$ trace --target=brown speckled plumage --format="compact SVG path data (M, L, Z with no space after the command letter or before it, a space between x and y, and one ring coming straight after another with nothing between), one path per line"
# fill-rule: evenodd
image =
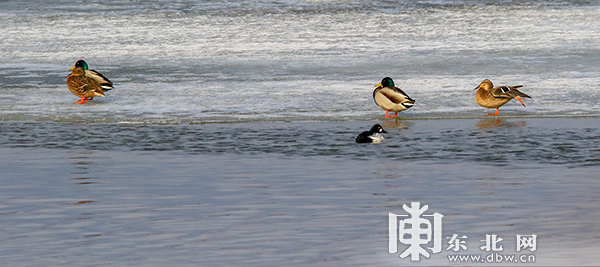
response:
M532 98L518 90L523 86L522 85L514 86L502 86L494 88L492 81L485 79L487 80L482 81L479 86L474 89L477 90L475 95L475 99L476 103L483 107L488 108L496 108L496 113L488 113L491 115L498 115L499 108L514 98L521 102L524 107L525 105L520 98Z
M85 72L82 67L78 67L73 69L71 75L67 76L67 85L70 91L75 95L81 97L81 100L78 102L74 102L77 104L81 104L85 103L89 100L93 99L93 97L104 97L104 91L97 82L93 79L85 76Z

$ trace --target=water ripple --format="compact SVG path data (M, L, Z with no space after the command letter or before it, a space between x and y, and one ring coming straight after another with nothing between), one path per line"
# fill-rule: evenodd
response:
M589 123L595 119L551 118L547 119L493 119L471 120L405 120L384 124L388 132L384 143L377 145L355 144L353 138L361 131L370 127L370 122L342 122L246 123L178 125L130 125L81 123L3 122L0 131L0 140L3 146L69 149L147 151L181 151L191 154L254 154L273 153L288 156L330 156L342 158L386 160L439 160L443 162L464 161L498 165L510 165L516 162L532 162L553 164L582 165L599 165L600 135L598 128Z

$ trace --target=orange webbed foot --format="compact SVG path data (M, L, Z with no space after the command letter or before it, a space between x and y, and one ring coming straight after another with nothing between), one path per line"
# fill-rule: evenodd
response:
M398 113L399 112L394 113L396 114L391 116L389 114L389 110L386 110L386 118L390 118L397 117Z
M81 95L81 100L77 102L74 102L74 104L82 104L86 103L89 99L87 97L85 98L82 96Z
M499 108L497 108L495 113L487 113L490 115L499 115Z

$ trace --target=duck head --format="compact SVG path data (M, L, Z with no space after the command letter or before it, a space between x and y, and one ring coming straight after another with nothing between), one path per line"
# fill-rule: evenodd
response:
M88 64L83 60L78 60L75 64L71 69L68 70L71 71L72 71L78 67L81 67L84 71L87 70L88 70Z
M371 133L387 133L382 127L380 124L375 124L375 126L374 124L370 130Z
M493 88L493 84L490 80L486 79L482 81L479 86L474 89L475 90L481 89L488 90L492 89Z
M374 87L394 87L395 85L393 81L390 77L386 77L382 79L381 83L378 84Z

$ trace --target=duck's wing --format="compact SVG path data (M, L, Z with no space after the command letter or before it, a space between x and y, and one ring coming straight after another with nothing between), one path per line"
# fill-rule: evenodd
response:
M113 84L109 79L100 73L95 70L86 70L85 73L86 77L88 77L92 79L97 82L100 87L105 91L111 90L114 89Z
M517 97L532 98L529 96L519 91L518 88L524 87L521 85L517 85L519 86L505 86L497 87L491 90L490 93L494 98L512 98Z
M414 103L415 101L407 95L404 91L399 88L395 87L382 87L378 92L385 96L387 98L392 102L396 104L409 103Z
M372 139L368 137L371 133L369 131L365 131L361 133L355 138L355 142L360 143L365 143L372 142Z
M67 82L68 87L71 91L76 92L80 95L85 95L100 96L104 97L105 96L102 92L101 87L92 79L87 77L79 76L70 77Z

